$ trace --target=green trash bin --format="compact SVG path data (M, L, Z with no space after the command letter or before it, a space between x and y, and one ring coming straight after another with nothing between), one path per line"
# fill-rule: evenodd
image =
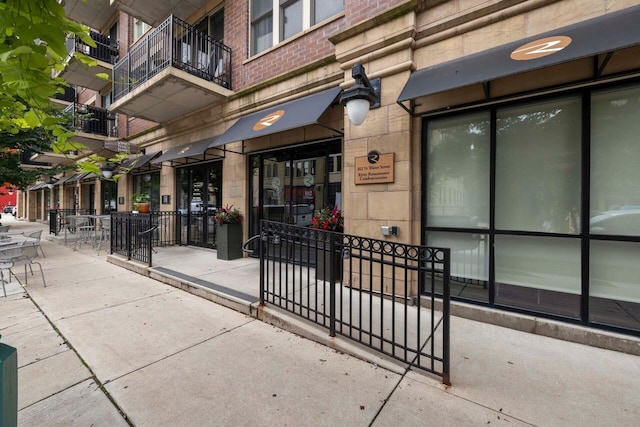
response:
M7 427L13 427L17 426L18 392L17 349L5 344L0 343L0 426Z

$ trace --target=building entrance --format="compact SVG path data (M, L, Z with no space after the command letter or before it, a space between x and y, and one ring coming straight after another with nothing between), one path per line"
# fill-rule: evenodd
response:
M216 210L221 207L220 203L222 199L221 191L222 185L222 162L219 161L177 169L178 187L177 195L178 199L177 207L180 217L181 230L183 238L190 245L211 248L216 248L216 223L214 217Z
M341 172L342 168L341 140L306 145L253 155L251 159L251 188L250 235L259 234L259 223L261 219L276 221L302 226L310 226L314 212L328 206L342 208Z

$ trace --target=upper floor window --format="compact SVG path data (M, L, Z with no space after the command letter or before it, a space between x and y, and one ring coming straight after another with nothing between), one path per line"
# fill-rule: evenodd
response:
M138 40L141 36L145 34L151 27L150 25L138 19L135 19L134 24L134 41Z
M257 54L344 10L344 0L251 0L251 55Z
M312 11L311 24L314 25L344 10L344 0L312 0Z

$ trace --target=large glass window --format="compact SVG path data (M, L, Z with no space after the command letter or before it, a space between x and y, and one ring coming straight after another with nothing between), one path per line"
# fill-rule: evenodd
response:
M590 233L597 234L640 236L640 193L638 185L640 181L640 144L637 139L640 134L640 88L636 87L596 92L592 97L591 119L592 123L591 148L591 192Z
M489 228L489 188L490 172L489 166L490 152L490 129L488 112L460 117L441 119L428 122L427 171L427 226L436 227Z
M548 313L577 318L579 314L581 286L580 241L576 239L566 238L514 236L501 235L496 237L495 246L496 303Z
M637 260L640 255L640 150L640 85L610 87L598 90L584 89L574 96L560 95L554 98L486 108L475 112L427 119L424 148L425 242L430 245L451 248L451 274L452 296L458 298L631 330L640 331L640 270ZM589 195L588 212L583 212L585 194ZM589 217L589 224L580 224Z
M503 230L516 230L576 234L580 233L581 155L581 99L577 98L559 99L498 110L496 126L497 141L496 156L496 228Z

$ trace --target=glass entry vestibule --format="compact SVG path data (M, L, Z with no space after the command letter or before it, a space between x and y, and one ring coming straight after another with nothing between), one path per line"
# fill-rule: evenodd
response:
M214 216L217 209L221 207L222 196L221 192L222 186L222 161L216 161L177 169L177 206L180 222L182 241L190 245L212 248L216 248L216 232L217 228Z
M452 298L507 308L640 334L640 195L637 184L640 180L640 145L636 142L640 129L640 84L585 89L456 114L433 116L423 121L424 173L423 219L426 244L451 248Z
M342 209L342 170L341 139L317 143L307 144L285 149L253 154L250 159L251 164L250 177L251 210L249 214L251 236L259 234L259 223L261 219L276 221L302 226L310 226L314 212L327 206Z

